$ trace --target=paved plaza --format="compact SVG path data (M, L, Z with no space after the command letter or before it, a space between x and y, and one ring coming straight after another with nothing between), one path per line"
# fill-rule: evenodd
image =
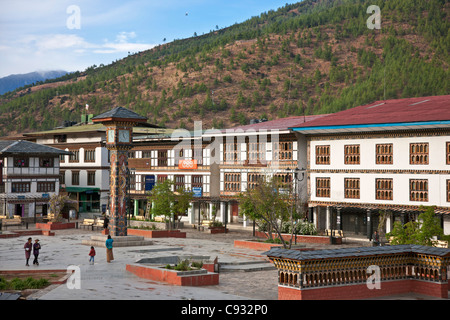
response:
M153 245L114 248L114 260L110 263L106 263L106 248L96 247L95 263L91 266L89 259L90 246L82 244L82 240L87 240L94 235L99 235L101 231L94 231L79 229L59 230L55 231L55 236L30 236L34 239L39 238L42 247L39 260L39 266L25 266L24 245L29 236L0 239L0 270L66 269L75 266L80 272L80 288L71 288L66 284L54 285L31 295L28 299L51 300L277 300L278 293L277 282L277 270L270 267L266 256L260 251L233 247L234 239L252 239L251 229L232 228L229 233L212 235L187 228L181 230L187 232L187 238L152 238ZM140 278L125 270L126 264L132 264L142 259L169 256L209 256L211 260L217 257L220 264L234 265L238 269L233 271L224 269L220 274L219 285L200 287L179 287ZM348 241L344 244L338 246L309 244L306 246L318 249L334 247L368 245L370 243ZM389 297L389 299L434 299L430 297L414 295ZM270 268L256 271L250 266L265 265Z

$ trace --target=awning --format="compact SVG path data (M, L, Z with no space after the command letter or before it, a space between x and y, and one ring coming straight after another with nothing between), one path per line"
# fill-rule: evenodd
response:
M100 192L100 188L81 187L66 187L66 192L75 192L80 193L84 192L91 193L96 192Z

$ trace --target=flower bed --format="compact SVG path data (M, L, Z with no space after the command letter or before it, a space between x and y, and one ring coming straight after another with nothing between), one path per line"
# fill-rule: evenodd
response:
M186 286L198 286L215 285L219 284L219 274L217 273L209 272L204 269L185 271L180 271L164 268L166 267L158 267L134 264L126 264L126 270L138 276L138 277L150 280L168 283L173 285Z

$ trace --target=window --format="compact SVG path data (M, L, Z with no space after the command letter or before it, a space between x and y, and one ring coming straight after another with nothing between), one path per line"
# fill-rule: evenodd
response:
M277 184L278 182L279 187L284 188L291 188L292 186L292 174L288 173L284 174L277 173L279 174L274 174L274 178L277 179Z
M426 179L411 179L410 182L410 200L413 201L428 201L428 180Z
M316 196L319 197L330 197L330 178L316 178Z
M152 158L151 155L151 150L145 150L143 151L142 152L142 158L150 159Z
M59 179L60 185L65 185L65 171L60 171Z
M37 192L55 192L55 183L53 182L37 182Z
M224 146L224 163L233 164L238 162L240 158L239 156L238 145L239 144L232 142L234 143L225 143Z
M203 187L203 176L201 175L192 175L191 180L192 178L191 182L192 188L201 187L199 188Z
M450 180L447 180L447 202L450 202Z
M28 167L29 165L29 158L25 157L14 157L14 167Z
M60 161L60 163L64 163L65 161L65 155L61 154L59 157Z
M184 189L185 183L185 176L183 175L175 175L174 178L174 191L178 191L179 190Z
M72 171L72 185L79 185L79 171Z
M250 190L255 189L259 182L261 182L263 179L263 175L258 173L250 173L248 174L247 183L247 188Z
M274 160L292 160L293 158L293 145L292 141L280 141L282 142L275 143L273 147L274 156Z
M376 179L376 199L379 200L393 200L393 179Z
M29 193L30 191L30 183L24 182L13 182L12 185L12 193Z
M203 149L200 147L194 147L193 151L193 155L194 155L193 159L197 160L197 164L200 165L204 164L203 163Z
M54 143L62 143L67 142L67 136L65 135L55 135L54 138Z
M344 146L345 158L345 164L360 164L360 146L359 144L357 145L346 145Z
M376 164L393 164L393 144L377 144L376 147Z
M428 143L411 143L410 146L410 164L428 164L429 162L429 147Z
M168 151L166 150L158 150L158 165L159 167L163 166L163 167L168 165Z
M158 175L157 180L158 183L162 183L166 181L168 178L168 176L166 175Z
M240 192L241 186L240 188L241 185L240 180L241 182L241 177L240 173L225 173L224 177L225 181L224 185L226 193L227 192Z
M133 159L131 158L136 158L136 151L129 151L128 154L128 158Z
M54 165L54 159L52 158L39 158L39 163L40 167L53 167Z
M265 149L266 143L250 142L248 144L248 157L249 163L253 164L258 163L265 160L265 156L266 148Z
M88 185L92 186L95 185L95 171L88 171L87 174L87 185Z
M72 154L69 157L69 162L79 162L79 150L71 150Z
M324 145L322 146L316 146L316 164L325 164L329 165L330 163L330 145Z
M446 164L450 164L450 142L447 142L446 145Z
M345 189L345 198L355 199L359 199L360 197L360 179L358 178L346 178L344 179Z
M85 150L84 161L87 162L95 162L95 149L91 149L93 150Z

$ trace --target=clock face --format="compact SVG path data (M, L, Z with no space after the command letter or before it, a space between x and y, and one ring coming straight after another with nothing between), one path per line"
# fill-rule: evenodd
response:
M129 136L129 131L127 130L119 130L119 134L118 138L119 142L128 143L130 141Z
M108 130L107 135L107 142L110 143L114 143L114 140L115 134L114 130Z

